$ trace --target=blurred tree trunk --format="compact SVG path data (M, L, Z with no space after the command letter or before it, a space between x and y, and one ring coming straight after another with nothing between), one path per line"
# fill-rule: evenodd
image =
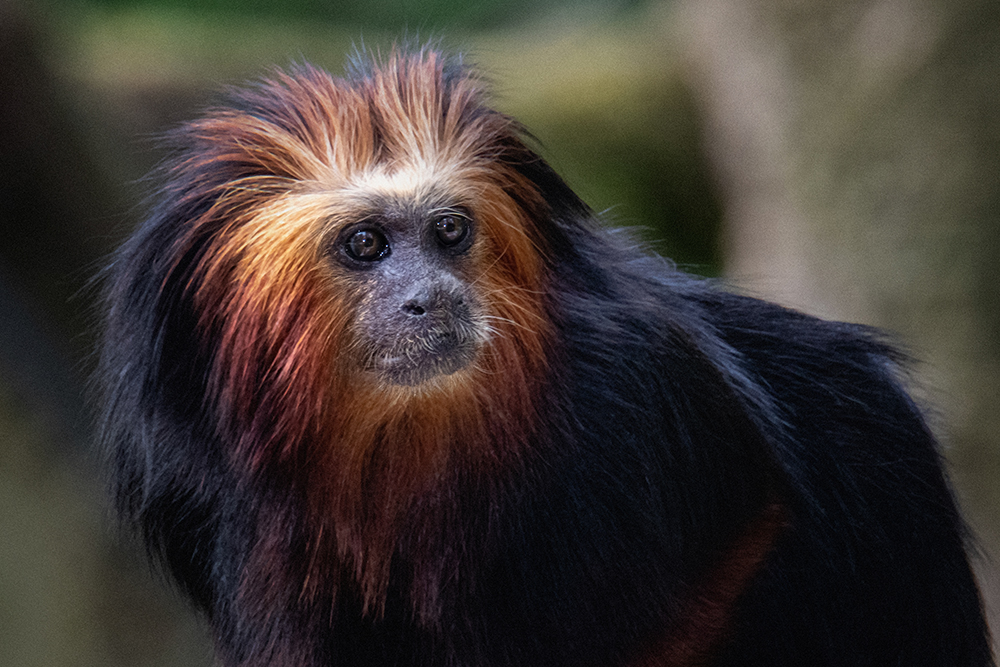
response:
M917 368L942 416L938 428L964 510L987 550L1000 555L1000 417L997 386L1000 375L1000 5L993 0L842 0L809 4L794 0L685 0L675 16L690 74L708 120L707 140L725 197L727 275L742 288L822 316L872 323L897 332L922 364ZM1000 581L995 565L981 560L980 580L999 635Z

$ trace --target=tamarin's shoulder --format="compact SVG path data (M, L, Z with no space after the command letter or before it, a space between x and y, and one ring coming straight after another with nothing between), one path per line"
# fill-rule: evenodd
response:
M641 332L648 340L666 340L671 348L684 347L699 349L718 362L729 359L759 373L781 374L804 381L811 376L844 374L845 370L881 378L899 368L905 368L911 361L889 333L871 326L822 318L761 298L744 294L725 279L705 278L679 268L673 262L631 240L629 231L591 227L586 237L573 239L579 254L572 266L559 271L561 281L569 281L555 290L564 301L573 327L589 322L597 330L596 322L609 321L606 331ZM616 341L623 349L629 346L629 336L621 335Z

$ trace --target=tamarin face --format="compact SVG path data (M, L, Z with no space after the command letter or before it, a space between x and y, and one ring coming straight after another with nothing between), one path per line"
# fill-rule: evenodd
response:
M408 196L375 196L356 221L339 226L329 253L339 281L359 297L353 326L354 360L363 371L374 375L377 381L400 385L418 385L431 378L455 373L471 364L487 335L481 305L471 284L475 279L475 264L472 258L477 240L477 225L473 214L444 193L420 199Z

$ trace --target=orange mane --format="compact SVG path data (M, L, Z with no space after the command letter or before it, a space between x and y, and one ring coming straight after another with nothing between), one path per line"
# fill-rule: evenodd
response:
M517 460L534 422L533 399L541 377L549 326L544 312L545 266L531 218L546 205L529 181L502 160L505 151L524 150L515 122L484 107L482 83L429 50L415 55L392 54L383 65L347 81L306 66L237 95L234 107L216 110L185 128L182 138L192 147L172 166L171 180L194 210L180 244L204 244L188 284L205 340L213 342L209 395L233 464L256 474L284 466L294 478L307 478L306 502L322 528L311 539L309 559L333 560L354 573L367 607L381 609L398 530L449 476L466 473L486 477ZM480 231L473 253L475 280L490 330L476 362L466 369L415 387L385 386L358 371L352 329L357 298L332 269L328 248L338 229L356 219L373 196L420 198L440 193L473 213ZM262 534L247 577L281 576L279 545L266 546L275 537ZM188 248L176 248L173 257L186 256Z

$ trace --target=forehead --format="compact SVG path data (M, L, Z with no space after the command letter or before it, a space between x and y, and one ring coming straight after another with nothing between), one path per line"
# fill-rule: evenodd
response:
M482 184L477 185L468 171L442 161L435 161L419 158L389 163L376 163L348 175L338 174L330 178L318 178L305 184L299 192L333 214L334 222L347 223L369 214L390 210L406 212L458 206L473 210L478 208L477 201L482 198Z
M457 190L459 177L454 167L437 161L428 161L420 158L402 163L388 164L375 164L350 176L341 191L347 198L360 197L374 197L392 200L405 200L414 201L421 200L433 195L444 196L450 191Z

